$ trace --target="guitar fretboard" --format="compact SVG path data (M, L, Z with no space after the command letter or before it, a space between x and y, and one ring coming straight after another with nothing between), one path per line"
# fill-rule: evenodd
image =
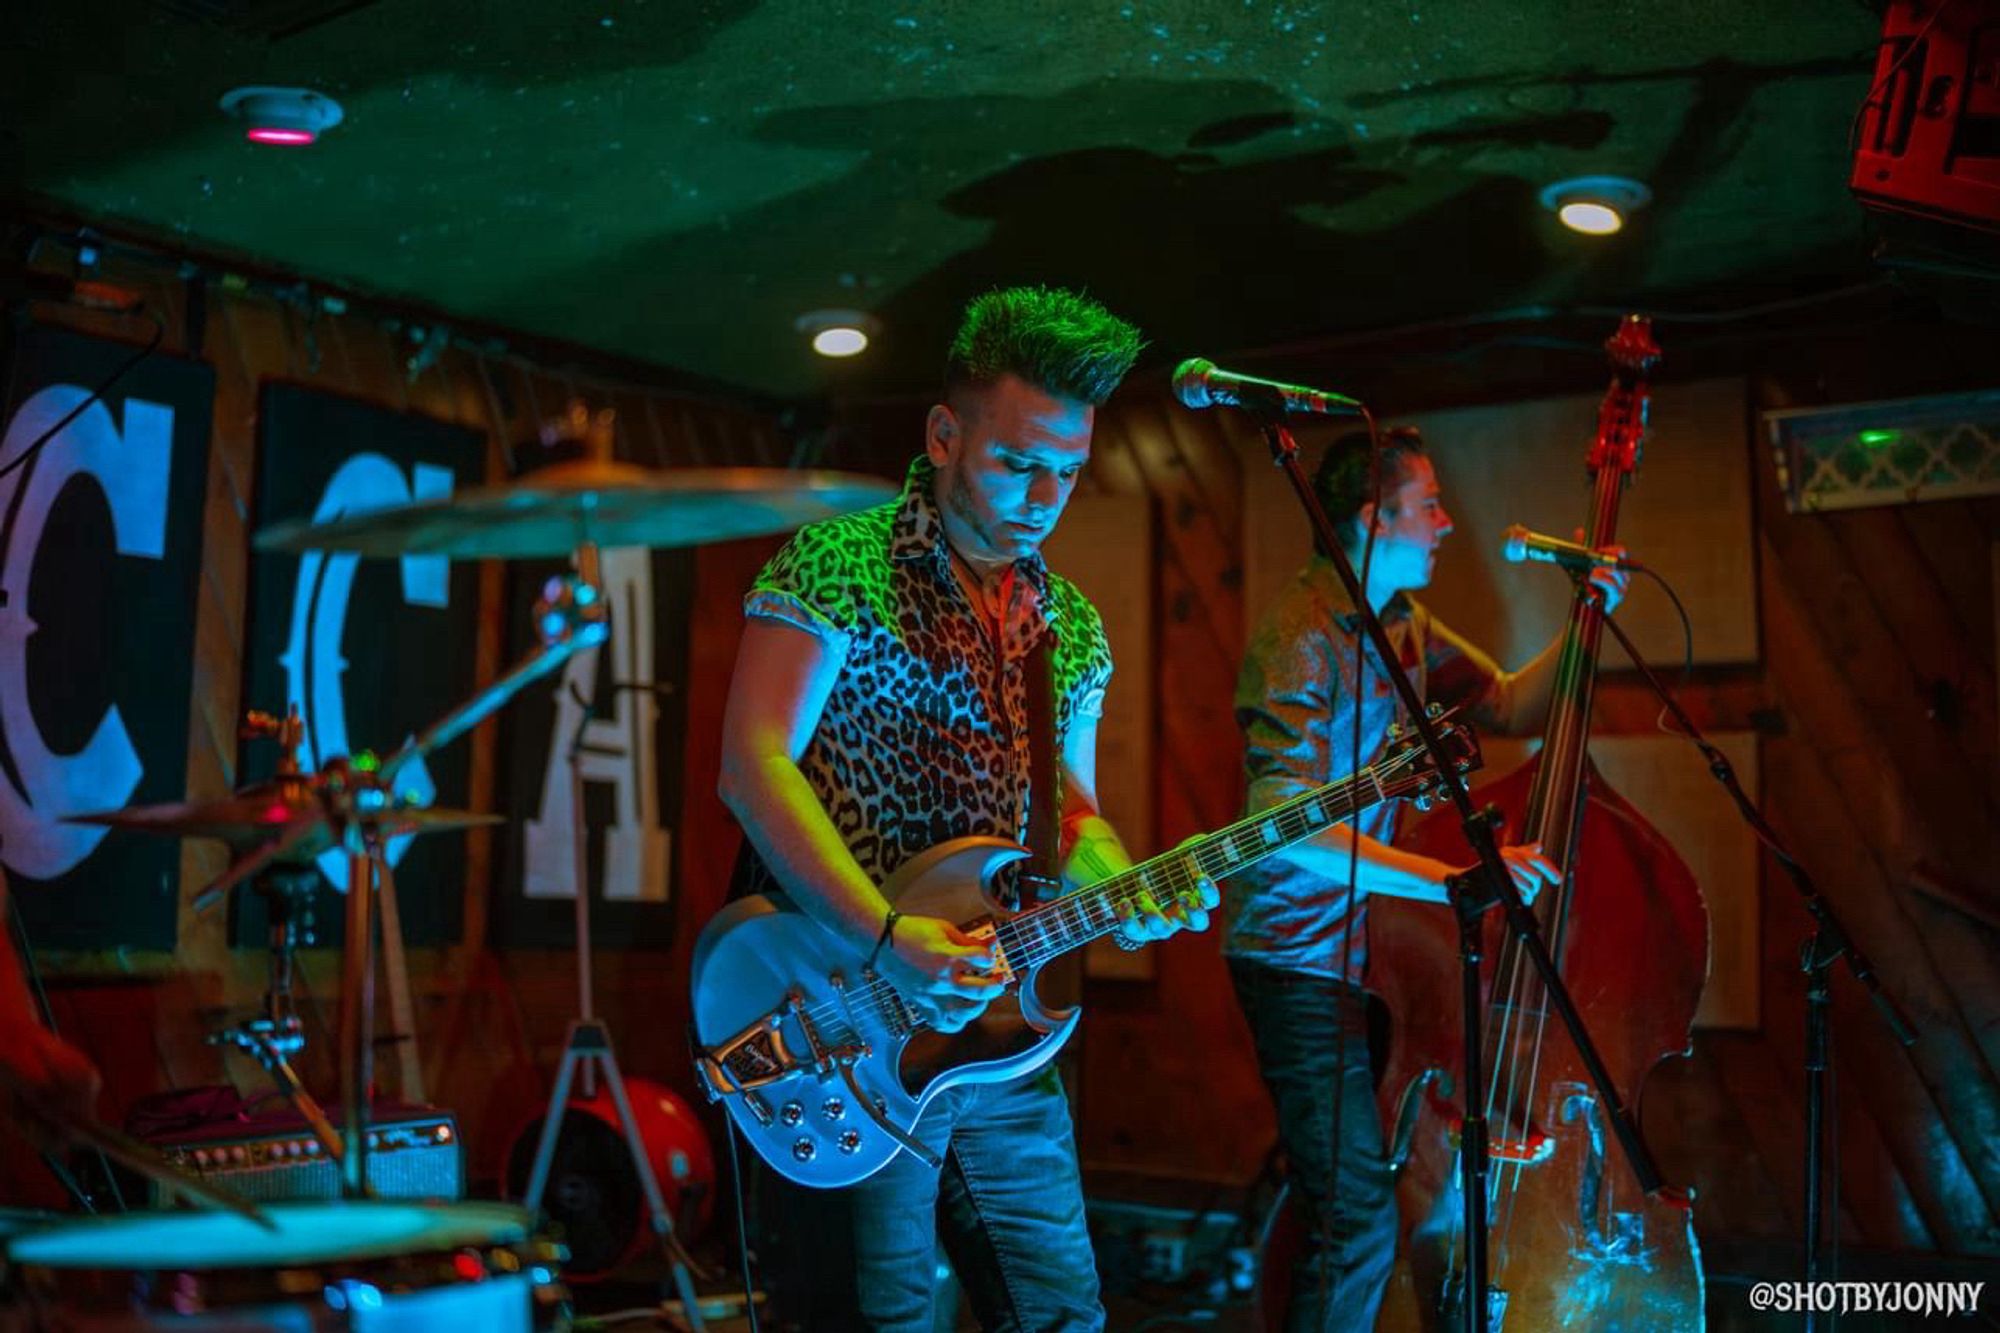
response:
M1385 785L1386 773L1370 767L1349 777L1330 783L1062 898L1008 920L999 926L995 937L1014 971L1019 974L1115 930L1121 921L1120 907L1128 908L1147 895L1160 907L1193 890L1198 875L1221 879L1328 828L1411 785L1409 778Z

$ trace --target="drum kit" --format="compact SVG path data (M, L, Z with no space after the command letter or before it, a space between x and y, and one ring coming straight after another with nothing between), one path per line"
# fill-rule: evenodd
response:
M276 739L282 754L273 778L218 800L127 808L77 818L139 833L222 839L235 853L228 870L193 899L196 910L209 910L246 883L270 897L273 957L263 1014L219 1036L258 1057L340 1172L340 1201L258 1205L177 1169L149 1147L101 1124L63 1125L61 1130L207 1210L133 1213L77 1219L17 1218L0 1236L7 1295L0 1303L0 1329L534 1329L561 1318L560 1249L538 1233L540 1197L574 1072L581 1066L586 1095L599 1074L613 1096L687 1324L701 1329L698 1303L603 1023L592 1014L584 800L574 799L580 1011L571 1027L524 1206L373 1199L367 1165L373 1058L376 896L390 884L387 840L498 822L482 813L425 807L396 789L402 771L471 730L527 687L608 640L614 628L600 579L599 552L608 547L676 548L790 531L803 524L883 502L895 492L885 480L824 471L736 468L655 471L612 461L613 418L572 403L565 423L543 430L543 444L580 443L583 453L512 481L429 502L348 515L327 523L285 522L257 534L259 550L474 559L572 558L572 573L548 581L533 609L537 644L488 686L379 761L366 754L331 760L309 773L297 764L300 717L252 714L245 734ZM291 950L300 939L297 906L311 889L314 859L337 848L348 861L338 1034L339 1124L312 1097L289 1064L304 1036L290 1003ZM573 747L572 785L583 783Z

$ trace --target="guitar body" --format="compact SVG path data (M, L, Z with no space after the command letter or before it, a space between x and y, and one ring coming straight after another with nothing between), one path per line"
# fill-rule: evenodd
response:
M908 1146L889 1125L908 1130L937 1096L958 1083L1008 1081L1035 1071L1055 1056L1080 1019L1080 1010L1045 1011L1035 994L1038 970L1011 978L1005 993L964 1030L949 1035L908 1023L900 998L865 972L865 957L779 898L757 895L734 902L711 920L697 943L693 961L693 1020L705 1056L701 1073L753 1147L775 1169L800 1185L829 1188L855 1184L879 1170ZM982 935L1012 916L996 903L991 884L997 870L1028 855L1026 849L1003 839L970 836L938 845L907 863L883 885L884 896L905 914L941 917Z

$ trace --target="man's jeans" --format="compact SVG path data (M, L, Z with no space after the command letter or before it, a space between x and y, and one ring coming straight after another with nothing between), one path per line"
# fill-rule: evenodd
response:
M1280 1139L1288 1160L1293 1197L1307 1232L1291 1274L1292 1299L1286 1333L1324 1333L1373 1330L1393 1261L1397 1223L1393 1181L1384 1154L1383 1136L1374 1099L1365 992L1330 979L1232 957L1227 961L1238 997L1249 1022L1261 1071L1276 1107ZM1340 1126L1334 1125L1337 1086Z
M907 1151L851 1191L860 1300L866 1328L900 1333L932 1333L938 1289L935 1257L940 1239L984 1329L991 1331L1102 1330L1104 1323L1067 1102L1053 1069L1008 1084L964 1084L939 1096L917 1124L916 1137L946 1158L940 1172Z

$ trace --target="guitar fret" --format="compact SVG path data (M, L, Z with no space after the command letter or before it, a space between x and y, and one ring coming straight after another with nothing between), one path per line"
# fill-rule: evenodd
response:
M1024 972L1085 943L1118 929L1120 896L1144 893L1163 907L1174 897L1191 890L1197 877L1222 878L1312 834L1333 825L1371 803L1389 798L1377 768L1371 767L1298 796L1277 807L1216 832L1186 850L1159 857L1066 898L1052 902L1001 925L998 938L1015 972Z

